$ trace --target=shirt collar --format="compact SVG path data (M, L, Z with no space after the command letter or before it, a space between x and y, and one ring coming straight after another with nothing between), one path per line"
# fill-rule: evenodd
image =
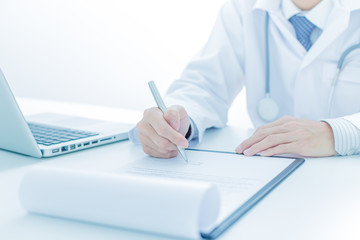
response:
M286 19L290 19L291 17L295 15L299 15L304 16L315 25L322 30L323 30L326 24L328 16L329 16L333 8L333 0L324 0L322 1L309 11L303 11L296 6L292 1L293 0L282 0L282 10L284 15Z
M281 0L257 0L254 5L252 10L259 9L269 12L275 12L279 10L281 5Z

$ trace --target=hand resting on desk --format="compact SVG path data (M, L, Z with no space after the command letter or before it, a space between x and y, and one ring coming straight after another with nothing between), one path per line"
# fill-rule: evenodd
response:
M295 154L312 157L322 157L335 155L336 153L334 145L334 136L331 127L325 122L303 119L299 119L291 117L283 117L283 118L268 124L259 127L252 136L241 143L236 149L236 153L243 153L248 156L252 156L259 153L262 156L270 156L282 154Z

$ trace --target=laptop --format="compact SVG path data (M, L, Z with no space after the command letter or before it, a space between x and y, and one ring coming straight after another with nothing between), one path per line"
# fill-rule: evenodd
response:
M94 147L128 139L128 132L133 125L78 117L49 113L39 114L25 119L7 82L0 68L0 149L6 150L38 158L55 156L69 153Z

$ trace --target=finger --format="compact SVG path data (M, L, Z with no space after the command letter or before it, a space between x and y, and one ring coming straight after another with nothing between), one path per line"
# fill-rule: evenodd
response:
M177 131L181 133L181 134L185 136L189 129L190 125L190 119L184 107L175 105L174 107L176 108L179 114L180 120L180 125L178 130Z
M177 106L172 106L168 108L164 114L164 117L165 119L170 125L174 130L178 131L180 127L180 114Z
M163 117L158 121L154 121L150 122L150 124L156 132L156 133L162 137L167 139L171 142L176 145L178 145L184 148L188 147L188 142L184 136L178 132L173 129L165 120Z
M244 151L244 155L249 156L251 156L264 151L267 149L277 146L277 145L289 143L295 140L295 138L294 134L288 133L282 133L280 134L273 134L266 137L262 140L257 143L256 143Z
M172 106L172 107L176 108L179 113L180 119L181 120L186 119L184 118L188 118L188 115L184 107L177 105L176 105Z
M157 151L158 153L166 155L167 154L170 152L175 151L177 152L178 150L176 146L167 140L165 138L164 141L166 146L164 147L157 145L158 144L154 142L153 139L149 138L149 137L142 134L139 134L139 139L141 142L143 146L147 146Z
M165 158L169 158L173 157L177 155L178 151L176 147L174 147L171 149L167 149L159 148L150 137L139 132L138 135L139 139L142 144L143 149L145 153L149 155L154 157ZM174 146L173 144L170 145Z
M296 153L296 154L298 153L297 150L299 146L298 147L298 142L290 142L292 143L281 144L272 148L270 148L260 153L261 156L271 156L283 154Z
M146 145L150 146L155 149L157 148L160 149L159 144L152 139L156 139L154 138L159 137L155 131L149 123L143 120L137 124L138 134L139 141L140 141L142 145Z
M280 126L274 126L276 127L268 128L258 128L253 135L249 138L243 141L235 150L238 153L244 153L245 149L246 150L255 144L261 141L267 137L271 135L284 133L288 132L288 129Z
M147 154L153 157L162 158L172 158L177 156L178 152L177 150L171 151L165 152L167 153L160 152L157 150L153 148L148 145L143 145L143 151Z
M137 128L139 129L138 134L139 139L142 144L151 146L154 149L158 149L158 151L175 150L177 149L175 145L168 140L159 136L153 128L148 122L142 121L138 123Z
M151 125L151 127L155 130L157 135L159 135L164 138L168 139L171 142L184 148L188 147L188 142L184 136L172 128L167 122L164 118L163 114L160 109L156 108L151 108L144 111L144 115L142 123L143 122L145 122Z
M155 131L150 124L145 123L144 129L145 127L147 131L142 131L142 132L138 134L140 142L144 143L151 146L153 148L158 150L156 151L163 152L172 151L177 149L176 145L171 142L167 139L160 136Z

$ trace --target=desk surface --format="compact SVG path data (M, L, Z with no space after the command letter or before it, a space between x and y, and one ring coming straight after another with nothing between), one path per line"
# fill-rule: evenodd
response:
M356 156L346 157L318 158L308 159L300 168L261 201L218 239L360 239L360 157ZM134 155L143 155L141 147L132 145L129 141L125 141L44 160L40 160L0 150L0 239L65 239L69 240L89 239L167 239L160 236L115 228L50 217L28 214L22 209L18 201L18 189L21 178L30 167L37 165L58 166L76 169L84 169L104 171L113 171L130 161ZM56 105L57 112L80 115L90 117L98 117L131 123L135 122L141 118L141 113L122 109L113 109L93 106L31 100L20 100L20 105L26 114L37 113L41 111L53 111ZM223 129L212 129L206 132L203 143L198 148L232 151L240 141L249 135L250 131L234 127L227 127Z

